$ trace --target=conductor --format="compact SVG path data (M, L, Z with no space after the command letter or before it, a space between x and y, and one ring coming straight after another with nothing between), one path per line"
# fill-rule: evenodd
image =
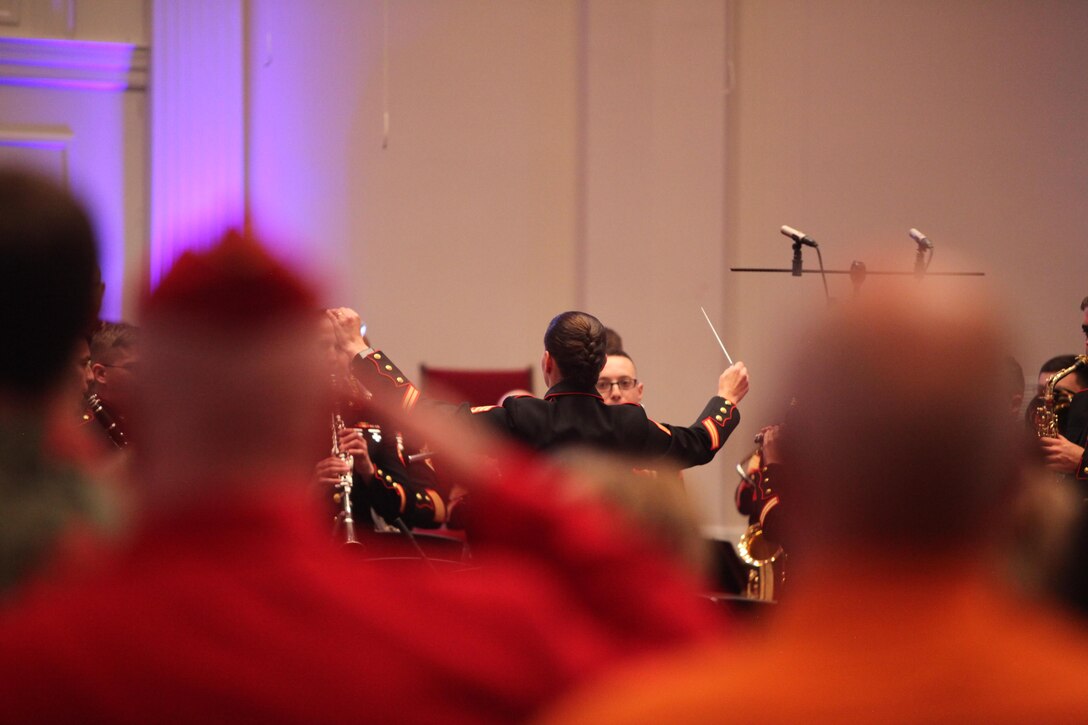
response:
M506 398L502 405L473 407L460 405L455 414L480 419L540 452L568 445L583 445L619 453L664 460L684 468L709 463L739 422L740 414L737 405L750 388L747 370L741 361L730 366L719 377L716 390L694 422L686 427L652 421L641 406L607 406L595 387L606 358L606 327L595 317L585 312L567 311L552 319L545 332L541 368L548 390L542 399L526 396ZM359 315L346 307L329 311L342 347L352 356L352 373L376 396L409 412L422 402L420 392L382 351L373 349L361 335ZM424 405L441 406L438 401L422 400Z

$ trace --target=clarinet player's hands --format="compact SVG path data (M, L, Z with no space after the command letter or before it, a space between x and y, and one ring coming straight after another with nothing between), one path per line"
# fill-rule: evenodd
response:
M344 427L338 434L339 447L342 453L353 456L353 471L356 476L371 477L374 472L374 467L369 455L368 449L363 431L357 428Z
M339 347L353 357L371 346L361 331L361 319L358 313L349 308L343 307L326 310L326 314L332 323Z
M314 469L313 480L314 485L323 493L333 486L339 483L341 475L347 473L350 469L346 462L335 456L330 456L318 462Z
M725 370L719 378L718 395L735 404L739 403L747 393L749 389L749 379L747 370L743 362L738 361Z

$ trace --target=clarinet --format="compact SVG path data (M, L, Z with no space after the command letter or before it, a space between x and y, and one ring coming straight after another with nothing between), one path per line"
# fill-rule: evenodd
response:
M332 418L332 455L347 463L348 471L339 475L339 481L335 486L337 493L334 498L338 498L341 509L336 518L336 527L342 530L345 544L360 544L356 537L355 533L351 499L353 480L352 468L353 464L353 455L341 452L339 444L339 434L345 427L342 417L339 413L335 413Z
M120 427L118 422L95 393L90 393L86 399L87 404L93 417L104 429L111 442L119 449L125 448L128 442L126 435Z

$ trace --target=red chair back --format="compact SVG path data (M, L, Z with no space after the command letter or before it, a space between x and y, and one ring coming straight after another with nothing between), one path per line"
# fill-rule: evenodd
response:
M421 389L424 394L436 399L454 403L462 403L467 402L474 406L497 404L500 396L514 389L532 390L532 366L516 369L492 370L460 369L431 367L424 364L421 368Z

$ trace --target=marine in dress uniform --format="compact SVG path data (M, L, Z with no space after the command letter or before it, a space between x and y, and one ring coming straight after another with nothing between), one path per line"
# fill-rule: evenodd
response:
M411 460L410 455L418 451L418 447L406 442L406 436L392 424L377 422L382 418L371 411L358 411L357 419L347 424L361 432L367 444L369 456L374 466L373 477L358 482L366 485L353 487L353 504L356 511L362 511L369 507L388 523L394 525L398 519L411 528L436 528L448 522L450 486L441 480L429 460Z
M647 458L665 458L682 468L709 463L739 422L740 414L734 402L718 394L709 400L693 424L682 426L659 423L649 418L640 405L607 406L594 387L604 359L602 342L599 365L585 380L563 377L553 384L542 399L526 396L511 397L494 406L458 406L457 413L484 421L538 451L576 444ZM409 412L422 401L420 391L383 351L365 347L351 361L352 374L373 394ZM347 319L337 327L342 332L358 329L358 316L349 310L338 310ZM573 314L589 316L603 330L598 320L584 313L564 313L560 316ZM747 371L743 375L743 391L747 390ZM434 401L423 401L428 405L449 405Z
M1075 394L1067 410L1066 424L1062 434L1068 439L1077 445L1086 449L1074 473L1076 479L1080 485L1082 491L1088 496L1088 391L1084 391Z

